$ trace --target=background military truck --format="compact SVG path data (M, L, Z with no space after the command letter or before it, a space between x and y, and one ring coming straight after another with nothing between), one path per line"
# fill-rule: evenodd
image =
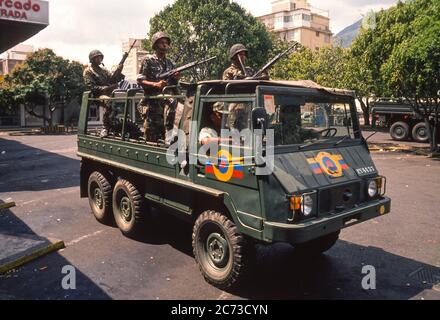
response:
M411 106L405 102L393 100L388 98L381 98L370 103L373 122L373 127L385 128L389 129L390 135L394 141L406 141L412 139L417 142L425 143L429 141L428 131L422 117L414 112Z
M325 89L311 82L287 82L242 80L238 81L206 81L185 87L185 95L171 97L185 100L179 123L183 148L175 149L161 142L148 142L130 137L126 132L124 123L141 124L135 109L142 96L141 90L133 90L115 94L111 102L118 111L123 124L121 133L104 138L99 137L100 128L96 124L96 101L86 92L83 97L78 136L78 154L81 158L80 185L81 197L88 197L92 211L98 221L108 223L114 220L124 235L132 237L146 230L152 208L173 213L192 224L193 228L192 241L194 256L205 279L213 285L224 288L237 284L251 272L255 262L255 244L289 243L303 254L312 255L324 252L336 244L341 229L389 213L391 200L385 196L386 179L380 175L372 160L359 126L353 95L346 91ZM208 121L214 105L224 105L221 129L231 129L232 110L239 109L242 128L258 134L252 137L250 142L240 138L238 143L231 146L228 139L222 141L218 152L204 153L199 132L209 125ZM303 122L305 112L318 116ZM171 99L163 95L149 98L156 99ZM337 114L344 114L344 119L334 117L335 109ZM182 161L174 161L178 155Z

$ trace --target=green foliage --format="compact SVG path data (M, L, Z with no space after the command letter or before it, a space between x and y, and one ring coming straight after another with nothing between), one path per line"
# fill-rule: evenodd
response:
M30 55L27 59L24 64L17 66L10 75L6 76L0 92L0 105L6 105L10 107L15 107L21 104L25 105L27 111L31 114L51 122L51 117L35 114L34 109L37 106L48 106L51 114L58 108L79 97L85 88L82 75L84 66L77 62L71 62L58 56L50 49L42 49Z
M217 60L211 63L205 75L206 79L216 79L221 78L224 69L230 64L229 57L229 48L236 43L242 43L247 46L250 54L248 64L256 69L261 68L269 58L274 48L273 43L274 37L268 32L263 24L236 3L228 0L208 0L204 1L194 0L177 0L173 5L169 5L150 20L150 38L156 31L165 31L171 36L173 44L170 55L178 65L213 56L217 56ZM147 39L143 44L146 49L151 51L151 44Z
M334 48L324 48L314 51L307 48L292 54L285 63L280 63L274 67L273 74L275 79L294 80L299 80L304 79L314 81L321 85L329 87L344 87L345 85L344 73L346 68L347 60L347 51L342 48L336 47Z

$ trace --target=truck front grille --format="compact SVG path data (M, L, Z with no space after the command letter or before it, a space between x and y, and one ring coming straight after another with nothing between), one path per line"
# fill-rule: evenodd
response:
M324 189L319 192L319 214L320 216L328 214L332 214L351 209L360 202L360 194L361 190L360 186L360 182L353 183L341 186Z

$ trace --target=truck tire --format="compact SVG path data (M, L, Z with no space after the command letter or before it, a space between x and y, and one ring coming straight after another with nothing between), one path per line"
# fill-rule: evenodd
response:
M253 244L240 233L234 223L227 216L215 211L205 211L199 216L194 225L192 237L192 242L195 259L206 281L211 284L221 289L229 288L237 284L246 278L249 274L255 252Z
M118 227L124 235L131 238L136 236L144 224L144 213L142 212L144 207L144 199L136 187L128 181L120 178L113 189L113 200L112 202L114 219Z
M407 140L409 136L410 132L409 126L407 123L403 122L396 122L391 126L390 130L390 134L393 140L402 141Z
M332 248L339 238L340 231L332 233L302 244L295 246L295 251L302 255L311 256L315 256L325 252Z
M89 176L88 183L88 196L89 202L92 212L98 222L105 224L111 224L113 220L112 207L112 189L111 185L104 175L99 172L95 171Z
M413 129L412 132L412 136L413 138L416 142L425 143L429 141L429 137L427 128L426 127L425 123L421 122L417 124L416 124Z

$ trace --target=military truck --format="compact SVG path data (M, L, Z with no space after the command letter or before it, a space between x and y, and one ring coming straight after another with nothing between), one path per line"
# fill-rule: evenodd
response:
M170 146L161 141L146 141L141 138L133 138L126 131L126 123L141 125L142 121L136 113L136 106L144 96L139 89L115 93L109 101L118 111L118 117L123 124L122 131L104 138L99 137L99 124L97 120L97 102L87 91L83 96L78 135L78 155L81 159L80 180L81 197L88 197L92 211L98 221L106 223L114 220L124 235L131 237L145 231L153 208L155 212L171 212L193 225L192 243L194 256L205 279L219 288L234 286L250 274L255 263L255 245L282 242L293 245L299 254L316 255L328 250L337 242L341 229L390 213L391 200L386 197L386 178L380 175L370 155L359 125L353 93L349 91L323 88L309 81L272 81L238 80L234 81L206 81L185 86L180 96L158 95L149 99L177 99L182 102L183 109L175 124L180 129L178 138ZM233 145L230 139L219 139L219 151L204 152L199 133L208 126L209 115L219 103L223 106L221 130L233 130L233 109L240 109L241 129L251 131L251 143L240 137ZM302 121L306 112L309 119ZM344 118L331 116L343 114Z
M416 142L425 143L429 142L429 133L423 118L419 115L415 113L411 106L406 102L395 100L388 98L378 98L378 99L370 103L373 122L373 127L385 128L389 129L389 132L392 139L398 141L407 141L411 139ZM434 116L432 116L430 121L434 121Z

